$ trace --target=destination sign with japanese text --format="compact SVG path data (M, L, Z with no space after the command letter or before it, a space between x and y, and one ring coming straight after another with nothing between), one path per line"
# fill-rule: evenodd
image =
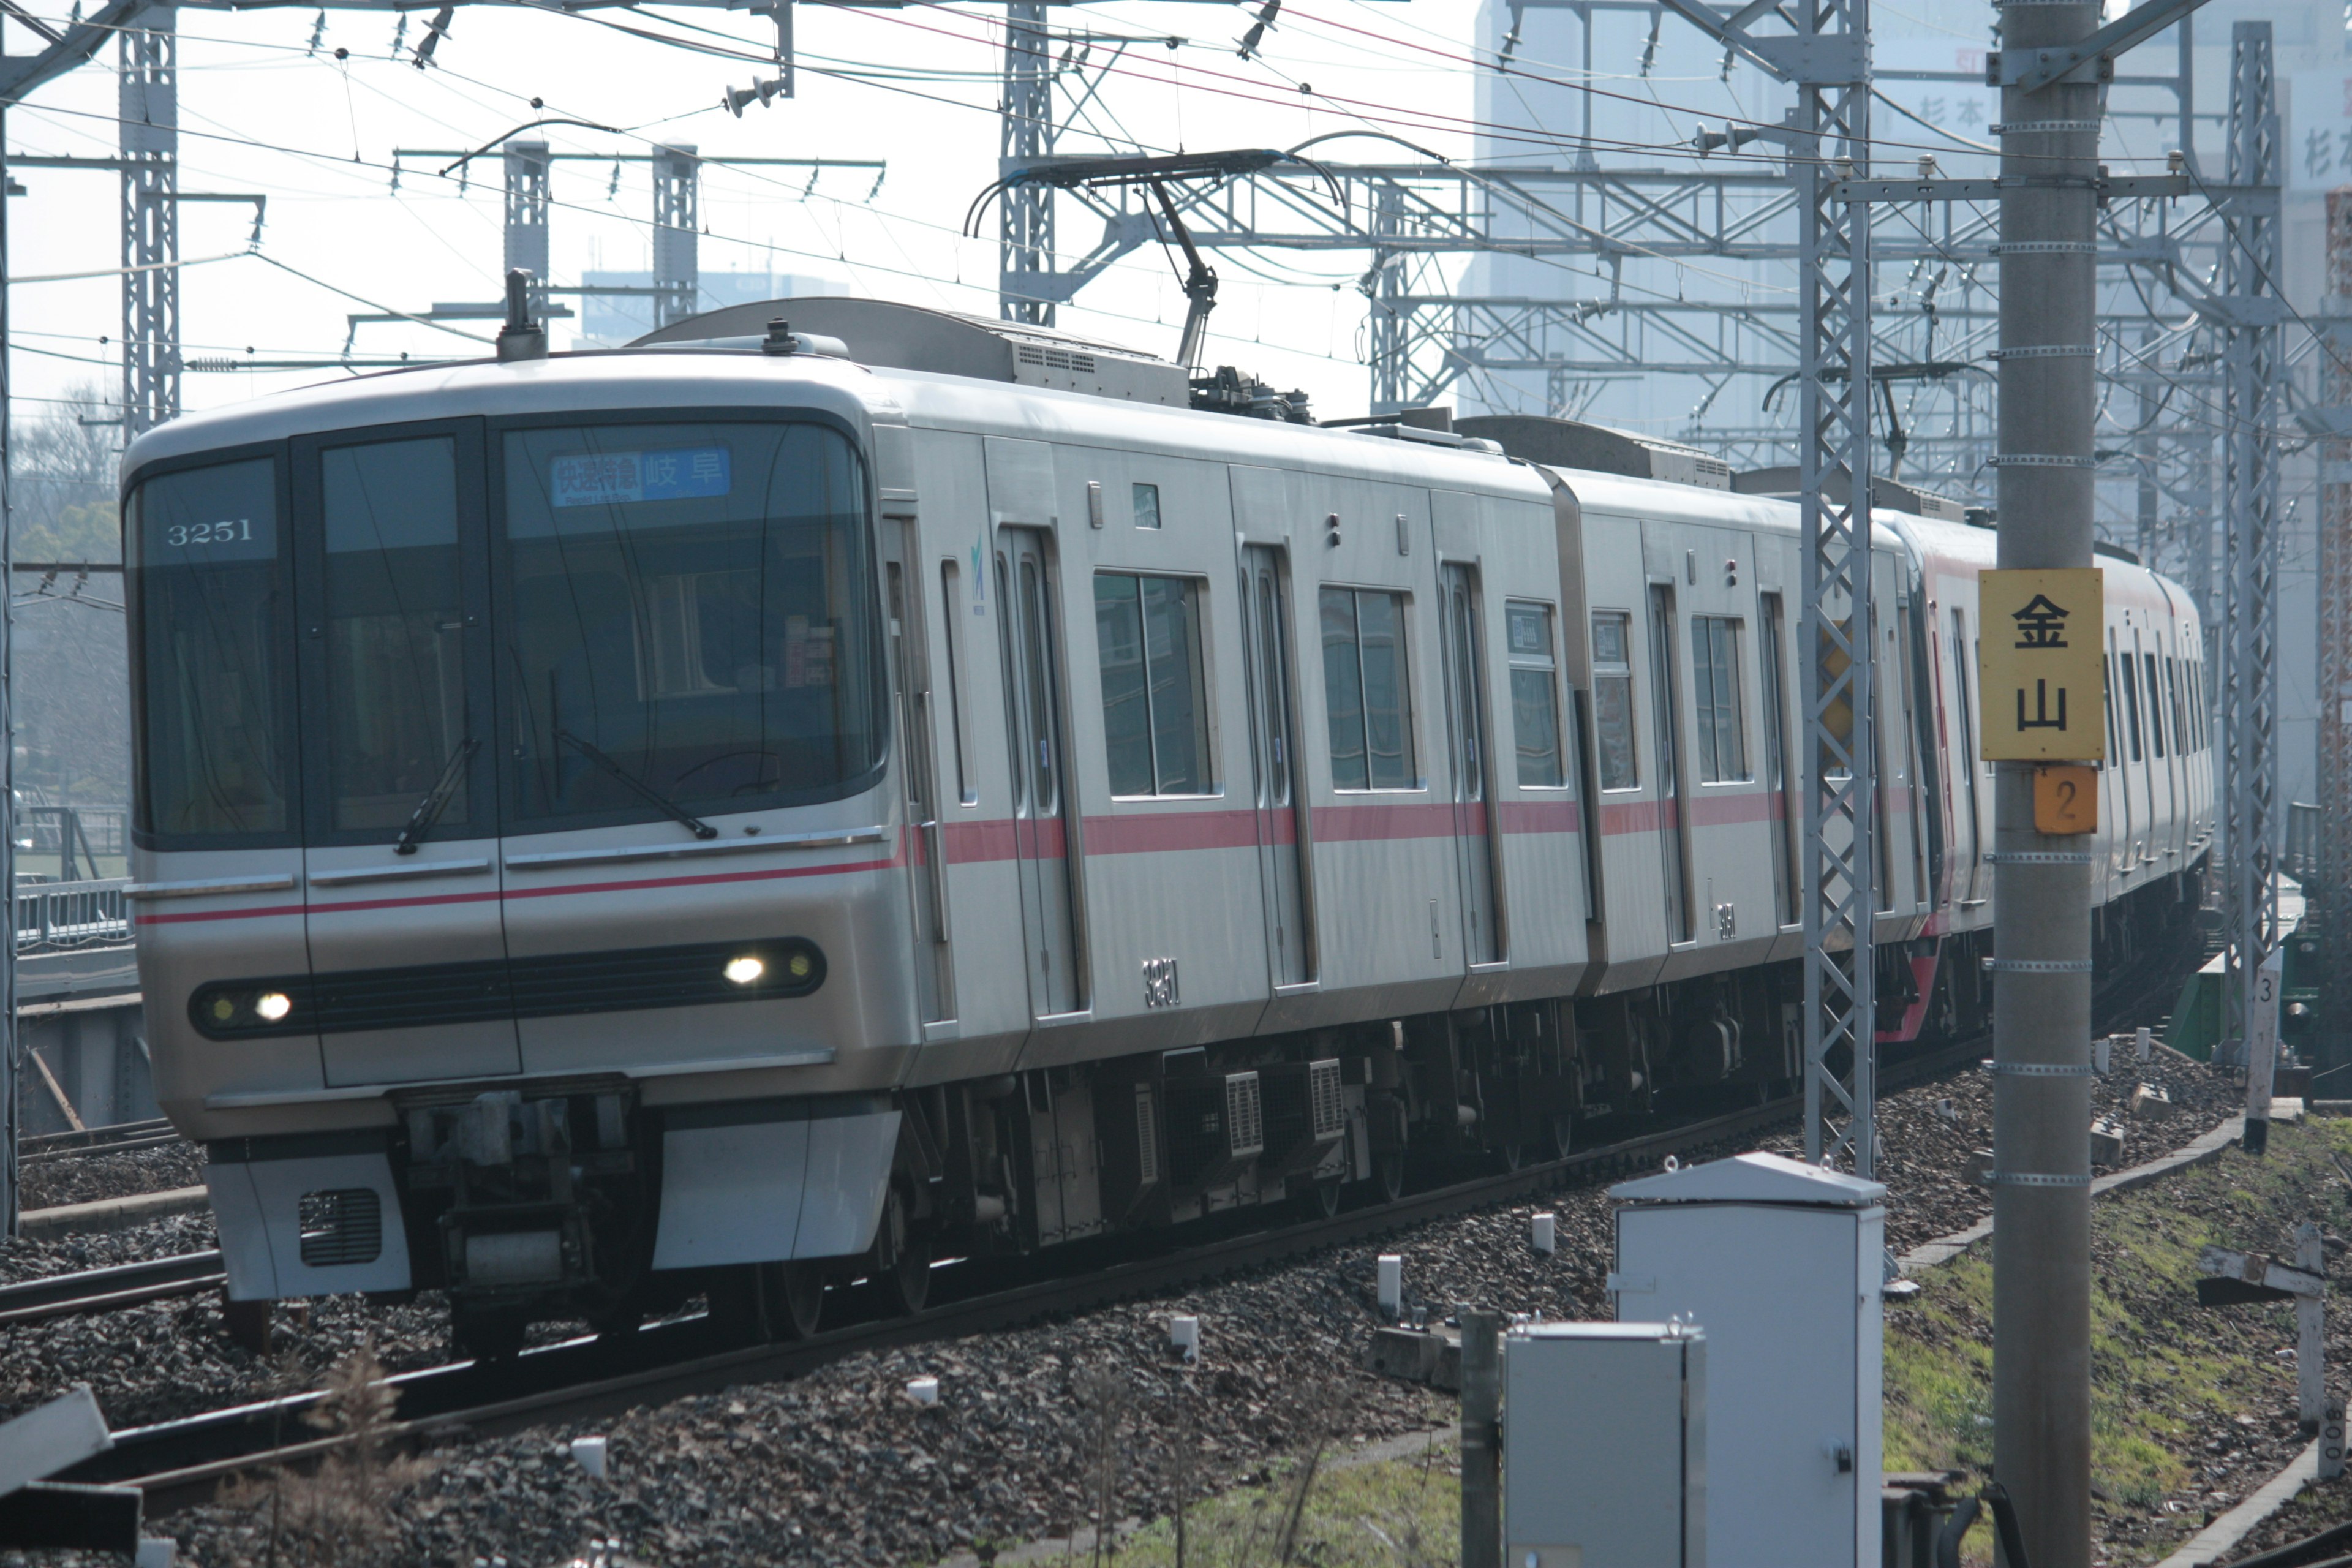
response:
M1979 697L1982 756L1993 761L2095 762L2105 760L2103 574L2095 568L1987 571L1979 575Z

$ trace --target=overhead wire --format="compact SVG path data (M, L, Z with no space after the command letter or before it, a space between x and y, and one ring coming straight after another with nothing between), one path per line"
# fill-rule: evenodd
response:
M1759 288L1772 289L1776 291L1780 291L1771 285L1762 284L1757 280L1753 279L1727 278L1723 275L1708 272L1706 268L1692 268L1680 258L1658 256L1653 255L1653 258L1684 268L1703 276L1706 276L1743 288ZM698 47L672 37L663 37L654 33L649 29L638 29L624 28L621 30L634 32L648 40L671 47ZM955 100L940 98L936 95L927 94L920 94L920 96L932 99L936 101L950 104L956 107L969 109L977 109L982 106L964 104ZM1552 137L1546 140L1556 142L1566 142L1580 146L1593 144L1586 142L1584 139L1578 137ZM884 219L886 223L898 221L913 221L920 223L920 219L907 219L896 215L886 213L877 213L877 216ZM1330 102L1341 102L1359 103L1362 100L1345 100L1333 95L1319 95L1301 94L1302 97L1311 96L1326 98ZM1668 105L1659 102L1654 106L1664 110L1674 112L1688 112L1696 114L1696 111ZM791 247L772 247L768 248L782 248L789 254L801 255L814 257L817 253L800 250ZM755 56L746 48L736 51L740 58L763 59L767 57L763 54ZM243 138L249 145L268 145L255 138ZM1640 292L1654 294L1661 299L1665 297L1662 290L1653 290L1643 289ZM847 79L851 78L852 73L846 70L843 70L832 73ZM1216 72L1208 74L1223 77L1228 79L1240 79L1231 77L1230 73ZM1627 98L1624 94L1604 94L1608 96L1624 98L1628 101L1637 102L1641 100ZM1146 75L1143 79L1166 81L1171 79L1158 78ZM1942 132L1940 127L1935 127L1930 124L1929 128L1936 131L1940 134L1949 136L1948 132ZM1966 142L1965 139L1956 138L1952 139L1965 145L1976 146ZM1364 118L1360 115L1349 110L1351 118ZM1651 147L1644 147L1645 151L1656 152L1663 150ZM1916 117L1907 115L1907 111L1902 111L1900 106L1896 105L1898 111L1906 112L1907 118L1916 119ZM736 239L735 243L750 244L754 242ZM1597 267L1591 275L1597 279L1600 275ZM1189 68L1178 67L1179 70L1189 68L1198 71L1199 68ZM841 259L845 260L845 257L837 256L829 259ZM895 271L898 269L887 268L876 268L884 271ZM936 279L926 277L926 281L936 283ZM1117 312L1096 312L1105 314L1116 316ZM975 79L979 79L981 73L972 73ZM1318 280L1328 284L1330 279L1326 279ZM927 225L923 226L942 227L945 226L938 226ZM828 198L838 204L840 198ZM1570 271L1578 271L1579 269L1571 268L1566 268ZM405 314L401 312L386 312L393 314L399 315ZM920 274L909 273L908 276L924 276ZM727 238L730 237L716 236L713 237ZM1596 143L1601 142L1602 139L1593 139ZM569 206L574 204L559 204L557 205ZM697 29L705 32L710 32L710 29ZM469 336L472 334L457 333L461 336ZM1265 102L1269 100L1260 99L1256 101ZM333 285L320 285L332 289ZM943 29L929 29L935 31L946 31ZM718 52L706 49L702 52ZM1133 320L1140 320L1140 318L1127 318ZM1523 72L1516 72L1513 74L1526 74ZM276 149L279 151L289 151L286 149ZM438 325L441 323L428 323L427 324ZM341 165L341 161L337 159L337 163ZM272 260L275 265L274 258L264 258ZM346 296L356 299L358 296ZM505 90L503 89L492 89L492 90ZM733 40L740 44L741 40ZM1460 117L1449 117L1458 120ZM942 7L932 7L937 10ZM715 35L714 36L724 37L724 35ZM1285 351L1288 352L1302 352L1300 351ZM1083 310L1087 307L1078 307ZM309 279L315 282L320 280ZM956 15L950 11L950 15ZM1624 145L1633 145L1631 142ZM346 292L341 290L336 290L340 292ZM823 72L817 74L828 74ZM674 118L685 118L682 116ZM951 34L948 36L956 36ZM1429 51L1433 53L1437 51ZM478 339L474 341L482 341Z
M870 262L849 263L840 253L827 254L706 229L704 238L847 265L854 268L937 284L936 276L911 268L898 268ZM251 255L336 293L385 313L481 342L489 341L410 312L400 311L306 274L257 250ZM337 155L219 132L192 131L183 126L180 135L221 142L349 167L349 163ZM25 106L21 111L37 115L57 115L121 123L120 117L45 104L39 107ZM1165 324L1131 314L1089 306L1084 308L1094 314L1154 327ZM609 218L614 216L601 208L551 198L550 206ZM1348 363L1313 351L1277 345L1277 352L1338 363ZM388 172L393 165L362 158L358 165ZM650 226L647 220L624 219L635 226ZM960 285L981 292L982 285ZM1245 342L1219 333L1230 342Z

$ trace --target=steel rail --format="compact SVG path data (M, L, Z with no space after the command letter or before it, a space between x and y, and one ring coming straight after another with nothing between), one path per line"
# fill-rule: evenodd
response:
M152 1140L176 1139L179 1135L166 1120L160 1118L72 1131L30 1135L20 1140L21 1157L65 1152L103 1152Z
M27 1152L20 1156L20 1167L55 1163L74 1159L134 1152L184 1142L183 1135L168 1131L160 1134Z
M0 1327L88 1312L110 1310L171 1296L196 1293L226 1281L222 1257L215 1248L96 1269L55 1276L0 1286Z

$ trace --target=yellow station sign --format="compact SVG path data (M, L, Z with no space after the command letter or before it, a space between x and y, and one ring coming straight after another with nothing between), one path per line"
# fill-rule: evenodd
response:
M1979 687L1982 756L1993 761L2095 762L2105 760L2103 573L2095 568L1988 571L1979 576Z

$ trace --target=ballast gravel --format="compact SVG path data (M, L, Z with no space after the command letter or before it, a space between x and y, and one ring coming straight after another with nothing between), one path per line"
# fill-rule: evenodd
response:
M1107 1453L1113 1517L1165 1514L1176 1501L1249 1481L1319 1436L1344 1447L1453 1420L1453 1401L1366 1372L1379 1253L1404 1255L1408 1309L1443 1313L1463 1300L1558 1318L1602 1316L1611 1237L1605 1185L1597 1184L1430 1224L1160 1297L955 1342L858 1355L796 1380L635 1409L609 1422L440 1443L425 1475L383 1500L383 1562L462 1567L503 1557L514 1568L566 1563L594 1541L616 1542L619 1563L930 1563L960 1552L1065 1535L1097 1514ZM13 1410L72 1381L91 1380L117 1425L268 1392L272 1369L220 1341L216 1305L203 1300L46 1326L38 1337L0 1329L0 1402ZM1880 1108L1892 1244L1897 1250L1976 1222L1990 1202L1959 1176L1969 1152L1989 1143L1990 1079L1970 1071L1885 1098ZM425 1364L445 1353L436 1302L394 1310L329 1300L281 1330L281 1341L314 1367L372 1335L388 1367ZM2175 1108L2164 1121L2126 1127L2126 1163L2185 1142L2239 1108L2228 1075L2162 1053L2147 1071L2162 1079ZM220 1568L270 1560L266 1509L215 1503L157 1521L182 1541L183 1561ZM2213 1482L2220 1489L2267 1475L2273 1435L2248 1433ZM1169 1347L1168 1319L1179 1313L1202 1319L1202 1358L1187 1367ZM609 1439L608 1473L593 1479L571 1457L571 1440L593 1432ZM2094 1089L2101 1111L2121 1106L2141 1067L2118 1059L2116 1082ZM1540 1258L1528 1246L1530 1215L1556 1215L1558 1253ZM938 1405L912 1404L905 1386L919 1375L940 1380ZM1795 1129L1750 1142L1791 1150ZM1686 1160L1731 1152L1692 1147ZM289 1542L278 1561L305 1560Z
M110 1152L63 1150L26 1155L20 1168L20 1207L28 1210L95 1202L202 1184L205 1158L203 1145L180 1138L148 1147Z

